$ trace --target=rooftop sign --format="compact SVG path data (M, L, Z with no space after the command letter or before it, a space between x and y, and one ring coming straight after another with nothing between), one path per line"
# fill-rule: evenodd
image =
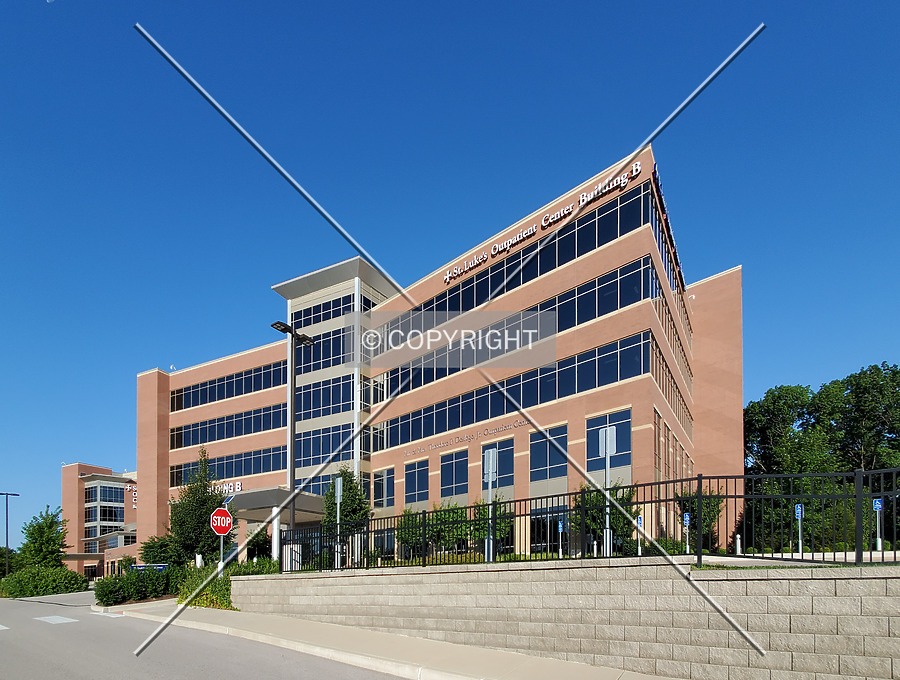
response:
M599 183L589 191L580 193L577 202L572 202L542 216L540 222L540 230L545 230L565 219L579 210L616 189L624 189L641 171L641 161L633 162L630 170L616 177L611 176ZM529 239L539 232L538 224L534 223L529 227L523 227L512 237L492 244L489 256L486 249L463 262L447 270L443 278L445 284L449 284L456 279L478 268L491 258L507 254L512 247Z

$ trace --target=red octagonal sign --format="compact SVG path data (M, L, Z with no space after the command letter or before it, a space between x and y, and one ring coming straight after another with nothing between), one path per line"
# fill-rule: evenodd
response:
M233 517L226 508L218 508L210 515L210 523L211 527L216 534L222 536L226 535L231 531L233 524Z

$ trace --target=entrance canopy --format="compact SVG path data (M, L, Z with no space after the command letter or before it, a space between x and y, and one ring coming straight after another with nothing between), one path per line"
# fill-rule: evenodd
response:
M263 522L268 520L273 508L280 506L291 494L285 486L277 486L237 492L231 502L230 506L235 518L251 522ZM296 495L294 503L295 507L294 524L315 523L320 523L324 515L324 501L323 496L302 492ZM287 508L281 512L280 519L282 523L288 522L290 513Z

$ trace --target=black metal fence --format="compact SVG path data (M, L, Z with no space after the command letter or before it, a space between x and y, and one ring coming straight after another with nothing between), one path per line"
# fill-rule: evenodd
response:
M700 565L705 555L733 555L783 559L862 563L870 561L897 562L899 469L878 471L826 474L698 477L610 488L609 492L626 513L606 502L603 492L587 489L572 493L460 507L442 507L394 516L283 530L280 535L282 571L315 571L336 569L569 559L654 555L661 553L646 537L650 536L669 555L694 555Z

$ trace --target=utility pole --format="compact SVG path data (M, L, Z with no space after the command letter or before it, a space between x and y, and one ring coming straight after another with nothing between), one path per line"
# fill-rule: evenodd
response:
M5 507L6 529L6 543L5 566L5 575L9 576L9 522L8 501L10 496L18 497L20 494L14 493L0 492L0 495L5 495Z

